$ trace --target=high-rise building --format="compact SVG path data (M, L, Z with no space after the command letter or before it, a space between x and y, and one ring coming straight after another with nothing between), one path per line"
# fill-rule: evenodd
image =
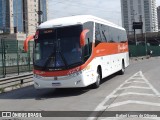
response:
M13 18L14 32L24 32L24 28L23 25L24 27L23 20L24 20L23 17L23 1L21 0L13 0L13 4L12 2L13 6L13 15L10 17L14 17Z
M24 16L23 14L24 20L24 27L25 33L29 34L33 34L35 31L35 30L38 25L38 16L37 12L38 10L38 0L23 0L24 4Z
M160 5L158 8L157 6L157 11L158 23L158 28L160 32Z
M158 30L157 12L156 5L156 0L121 0L121 4L122 18L122 25L127 31L130 35L133 31L132 26L134 21L135 22L143 22L143 29L141 30L137 30L136 29L137 33L146 32L157 32Z
M41 0L41 8L40 6L42 13L43 11L41 18L42 16L41 20L43 20L40 22L44 22L47 21L47 16L48 12L47 5L48 4L47 0Z
M34 34L37 26L38 26L38 16L39 6L38 2L39 0L0 0L0 32L15 33L19 33ZM47 20L47 0L40 0L40 9L43 13L41 16L42 20L42 22Z
M11 0L0 0L0 31L10 33L12 33L14 29L13 26L13 16L12 18L13 13L12 8L13 10L13 5Z

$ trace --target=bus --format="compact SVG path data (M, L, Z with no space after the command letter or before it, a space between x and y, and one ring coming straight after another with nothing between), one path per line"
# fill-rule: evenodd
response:
M103 19L90 15L78 15L74 16L59 18L47 21L43 23L38 27L36 32L34 36L26 39L24 46L27 51L27 43L29 40L34 38L34 58L33 62L34 70L34 86L36 89L51 88L73 88L86 87L91 85L94 88L98 88L102 79L114 73L119 72L120 74L124 74L126 68L129 64L129 59L128 44L127 37L125 29L117 25Z

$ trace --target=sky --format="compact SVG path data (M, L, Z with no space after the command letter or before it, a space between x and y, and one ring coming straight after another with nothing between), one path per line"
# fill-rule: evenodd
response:
M48 0L48 20L53 19L61 17L69 16L74 15L79 15L83 14L88 15L92 15L105 19L119 25L123 24L121 22L121 9L120 0ZM157 0L157 6L160 6L160 0Z

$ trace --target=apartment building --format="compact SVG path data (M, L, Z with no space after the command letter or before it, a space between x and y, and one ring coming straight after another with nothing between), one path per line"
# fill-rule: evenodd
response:
M39 21L38 18L39 4L39 0L0 0L0 33L24 33L28 35L30 34L34 34ZM47 20L47 12L48 14L47 5L47 0L40 0L40 12L41 10L43 14L41 16L41 22L43 22Z
M121 0L121 4L122 20L122 25L126 30L129 33L127 34L131 34L133 33L133 29L132 28L133 22L143 22L143 29L141 30L136 30L137 34L138 33L144 32L142 33L149 32L157 32L158 30L158 24L157 15L156 0Z

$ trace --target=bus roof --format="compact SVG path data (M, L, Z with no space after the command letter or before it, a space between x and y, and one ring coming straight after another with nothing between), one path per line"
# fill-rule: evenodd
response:
M56 27L67 26L79 24L83 24L83 23L91 21L107 25L113 27L124 30L126 30L120 26L117 25L106 20L90 15L75 15L77 16L72 16L60 18L55 19L47 21L41 24L38 28L38 29L51 28Z

